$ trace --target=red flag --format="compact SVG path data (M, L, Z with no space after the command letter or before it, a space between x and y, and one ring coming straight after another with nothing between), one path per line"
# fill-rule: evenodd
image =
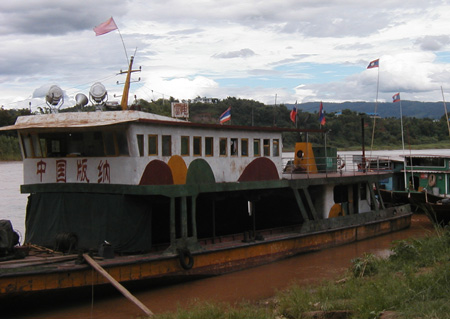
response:
M325 125L326 121L325 116L323 110L323 105L321 101L319 112L319 117L320 125Z
M297 109L295 105L294 107L291 111L290 114L290 118L293 123L296 123Z
M118 28L112 16L111 18L97 26L93 28L93 29L96 34L96 36L102 35L110 32L114 30L118 29Z

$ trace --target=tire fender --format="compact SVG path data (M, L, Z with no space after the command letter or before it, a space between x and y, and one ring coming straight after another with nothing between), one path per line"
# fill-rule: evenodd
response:
M428 177L428 185L432 187L436 185L436 175L434 174L430 174Z
M186 270L190 270L193 267L194 263L194 259L189 249L185 248L186 249L177 249L179 260L181 267Z

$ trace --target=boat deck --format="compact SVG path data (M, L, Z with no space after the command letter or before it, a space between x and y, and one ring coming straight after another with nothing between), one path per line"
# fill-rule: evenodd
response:
M340 171L333 172L315 173L283 173L282 176L283 179L293 180L300 179L310 179L325 178L329 178L350 177L354 176L383 175L390 174L392 173L384 170L369 170L365 171L349 170L344 170Z
M254 191L268 189L297 188L302 188L311 185L323 185L331 183L339 183L342 178L351 183L356 182L375 182L392 176L392 172L382 171L350 171L318 173L283 173L281 179L275 180L237 182L217 183L207 183L191 185L186 184L178 185L149 185L101 184L69 183L29 184L21 186L21 193L95 193L99 194L104 193L111 194L134 195L159 195L169 197L190 196L202 193L212 193L236 191L245 191L249 190Z
M328 219L307 223L256 231L256 237L249 234L242 233L202 239L198 240L200 249L191 254L196 256L252 246L286 241L314 235L324 235L329 236L331 227L333 232L354 229L355 225L368 225L399 218L402 214L406 216L409 214L400 213L395 216L379 216L374 219L374 212L344 216L337 219ZM21 275L56 272L75 271L89 268L89 265L85 263L81 254L65 254L46 248L33 245L26 245L21 247L28 252L28 256L22 259L0 262L0 278ZM95 256L96 261L103 267L112 267L127 264L139 264L176 258L179 253L170 253L167 244L160 246L157 250L143 254L123 255L116 255L111 259ZM311 229L309 224L313 224L316 226ZM371 215L368 219L363 215Z

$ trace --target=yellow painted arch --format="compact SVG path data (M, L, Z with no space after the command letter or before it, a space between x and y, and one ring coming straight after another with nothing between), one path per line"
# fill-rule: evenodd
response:
M168 162L168 166L169 166L172 172L173 180L174 184L186 184L187 168L187 166L184 160L181 156L177 155L173 155L169 160Z

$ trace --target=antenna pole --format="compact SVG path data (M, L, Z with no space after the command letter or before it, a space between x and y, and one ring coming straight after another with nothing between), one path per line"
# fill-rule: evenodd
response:
M126 80L124 86L122 98L121 103L122 110L127 110L128 106L128 97L130 84L130 80L132 71L132 66L134 58L135 57L131 56L129 66L127 73Z
M123 46L127 62L128 64L128 59L129 61L128 57L125 44L121 33L119 28L117 26L117 30L120 36Z
M403 155L406 163L405 147L404 140L404 135L403 122L402 107L401 102L401 98L400 100L400 110L401 128L402 145L403 151ZM404 176L405 190L409 189L407 187L407 181L406 168L406 164L405 166L404 172Z
M372 137L371 146L371 154L372 156L372 151L373 147L374 137L376 121L376 117L377 109L378 100L379 82L379 72L380 66L378 66L377 85L376 97L375 106L374 114L373 127Z
M443 100L444 106L446 118L449 134L450 137L450 125L448 115L445 99L443 89L441 85L441 89Z

